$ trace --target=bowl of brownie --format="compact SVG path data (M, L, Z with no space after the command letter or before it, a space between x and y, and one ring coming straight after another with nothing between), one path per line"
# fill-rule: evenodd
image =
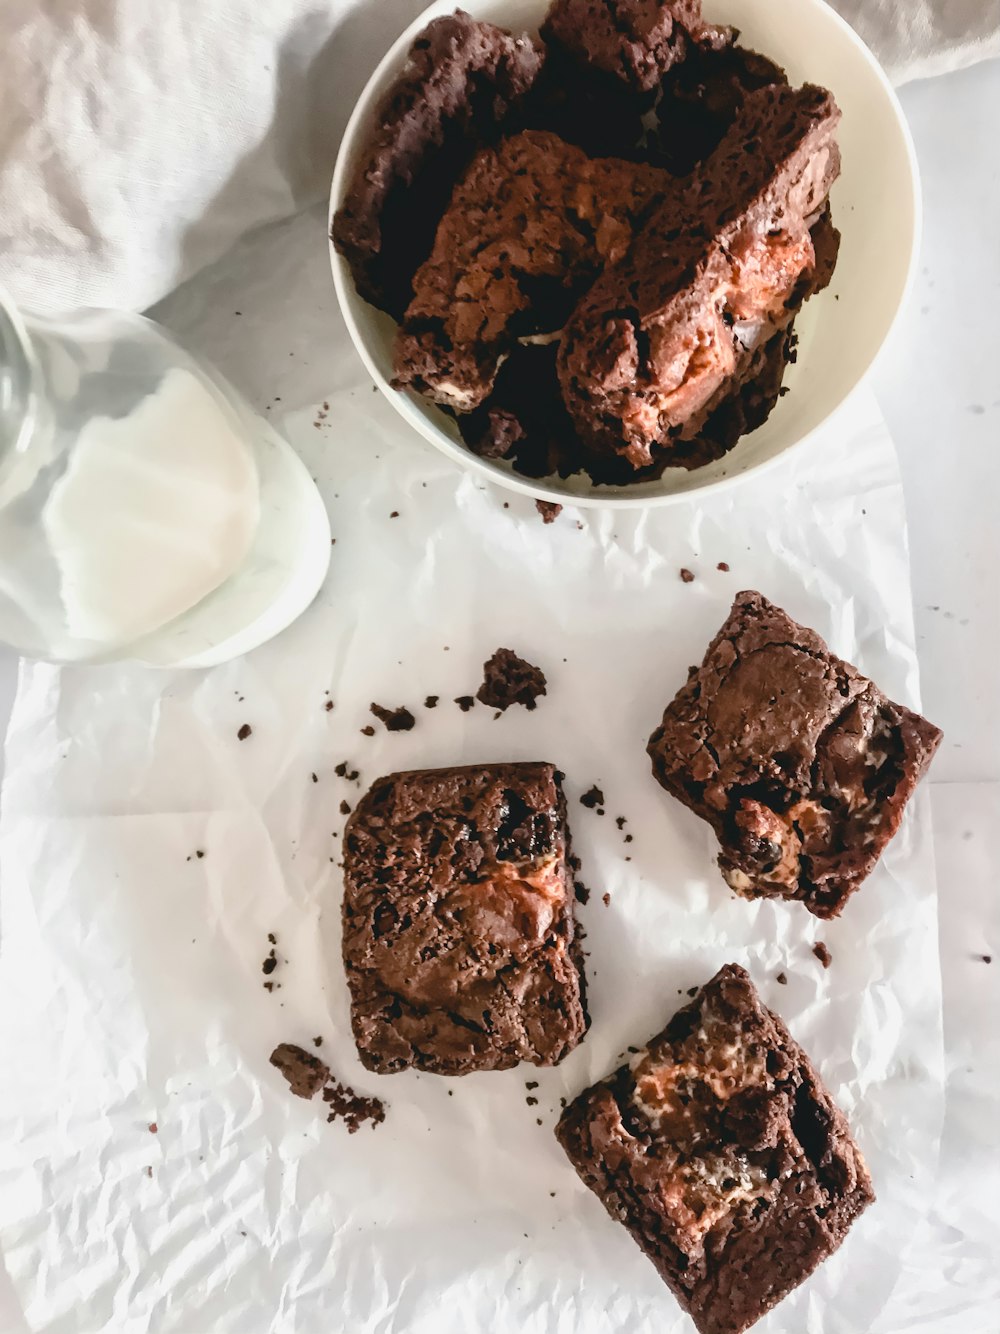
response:
M468 0L464 10L445 0L428 8L387 52L353 110L334 172L330 205L331 260L338 299L352 339L374 381L409 425L454 461L509 488L544 500L584 505L648 506L718 489L759 472L826 428L835 449L834 417L866 377L899 314L914 268L920 229L919 185L912 142L892 87L860 37L822 0L777 6L770 0L488 0Z

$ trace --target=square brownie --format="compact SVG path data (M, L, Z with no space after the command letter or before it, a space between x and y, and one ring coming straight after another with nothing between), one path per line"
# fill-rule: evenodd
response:
M613 1219L623 1223L703 1334L741 1334L799 1284L842 1243L853 1221L874 1198L869 1174L846 1124L809 1060L777 1016L763 1006L746 971L728 964L625 1066L581 1094L562 1114L555 1133L581 1178L600 1199Z
M887 697L859 671L831 653L818 634L799 625L756 591L738 593L728 618L666 712L648 744L654 774L663 787L713 826L721 847L719 864L728 886L745 898L772 897L799 900L819 918L835 918L874 866L901 823L905 806L941 740L940 729Z
M578 1044L588 1025L574 902L566 808L559 772L549 763L497 764L399 773L377 780L358 805L345 830L345 892L343 904L343 955L351 997L351 1021L360 1058L367 1068L385 1074L411 1067L446 1075L510 1068L521 1061L554 1066Z

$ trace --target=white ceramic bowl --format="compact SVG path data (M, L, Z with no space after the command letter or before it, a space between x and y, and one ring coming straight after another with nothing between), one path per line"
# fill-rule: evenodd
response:
M832 192L833 217L843 237L833 286L809 301L796 322L800 352L784 378L788 389L764 425L740 441L724 458L697 470L668 469L660 479L628 487L596 486L583 476L539 481L518 476L503 462L483 460L464 447L453 419L420 395L391 389L393 321L358 297L347 265L330 245L336 291L353 341L376 383L411 427L456 462L510 489L538 497L580 505L641 506L664 503L722 487L758 471L807 440L832 417L862 381L889 334L908 287L919 245L920 201L915 152L901 109L882 68L849 25L822 0L703 0L707 20L739 27L742 41L783 65L792 83L814 82L832 90L844 114L839 133L843 170ZM343 198L354 162L364 149L377 101L402 66L413 38L431 19L454 11L457 0L437 0L398 38L372 75L349 121L333 177L330 219ZM462 8L514 31L536 31L548 8L548 0L464 0Z

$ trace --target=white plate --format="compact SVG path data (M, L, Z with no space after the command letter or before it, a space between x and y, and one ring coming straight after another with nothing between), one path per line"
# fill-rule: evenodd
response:
M799 355L784 377L788 390L763 427L747 436L724 458L693 472L671 468L660 479L624 488L593 485L587 477L538 481L515 475L507 464L480 459L463 445L454 420L420 395L391 389L393 320L365 303L357 294L346 262L330 247L336 291L350 334L373 379L404 419L432 444L463 466L512 490L578 505L639 506L664 503L723 487L768 465L801 444L827 423L865 377L891 330L911 278L919 245L920 201L915 153L901 108L881 67L849 25L822 0L705 0L704 13L710 21L738 26L742 42L782 64L792 83L815 82L832 90L844 114L839 134L844 166L831 195L835 222L843 237L833 286L808 302L798 320ZM366 144L376 104L404 63L412 39L431 19L454 11L452 0L437 0L400 36L373 73L348 123L332 181L330 218L342 202L354 162ZM466 0L467 12L516 31L536 31L548 8L547 0Z

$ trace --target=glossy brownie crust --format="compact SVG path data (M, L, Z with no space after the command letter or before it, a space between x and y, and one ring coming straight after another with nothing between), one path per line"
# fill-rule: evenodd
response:
M513 763L399 773L378 780L358 805L345 830L345 894L343 904L343 955L351 996L352 1025L361 1061L371 1070L388 1073L411 1067L446 1075L508 1068L523 1060L542 1066L558 1063L581 1039L587 1027L583 975L574 917L565 802L558 772L547 763Z
M703 661L669 705L648 744L654 774L663 787L713 826L721 847L719 865L730 888L747 898L772 897L799 900L819 918L834 918L870 872L899 827L907 803L942 738L938 727L888 698L855 668L832 654L818 634L798 624L757 592L739 592L726 622L711 643Z
M777 1016L763 1006L746 971L727 964L627 1066L582 1093L563 1113L555 1133L581 1178L638 1243L703 1334L742 1334L838 1248L856 1218L874 1198L869 1174L847 1126L809 1060Z

